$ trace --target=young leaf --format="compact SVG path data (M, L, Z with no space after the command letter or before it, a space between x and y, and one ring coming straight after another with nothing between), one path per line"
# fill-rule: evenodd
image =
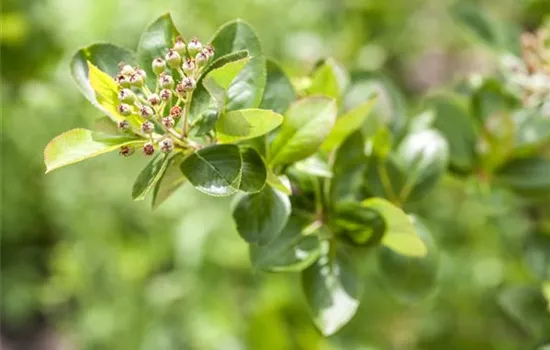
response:
M222 26L209 42L216 48L215 59L233 52L244 50L248 50L251 59L239 73L227 90L227 110L236 110L248 108L256 108L260 104L266 82L266 77L265 58L262 57L260 42L253 30L249 25L241 20L237 20L226 24Z
M165 172L161 179L156 183L153 194L152 206L154 210L155 209L174 193L178 188L186 182L186 179L183 175L180 169L180 165L184 157L181 153L179 153L169 159Z
M362 202L362 206L376 210L385 221L386 230L382 239L381 243L398 254L411 257L423 257L427 255L427 247L417 234L410 218L399 208L395 206L388 201L381 198L371 198Z
M268 161L273 165L278 164L288 164L308 157L314 153L329 133L334 124L336 116L336 104L334 100L324 97L307 97L296 102L287 110L282 126L271 144Z
M244 110L233 111L222 114L215 124L218 140L223 143L236 142L261 136L273 130L281 124L283 120L282 116L272 111L259 109L242 109Z
M168 156L161 154L159 154L151 160L141 172L138 176L133 186L132 193L132 198L136 201L143 200L149 192L153 189L156 184L163 176L168 164L169 160Z
M360 301L361 287L360 281L350 256L346 255L345 251L337 251L335 255L329 254L327 246L328 242L324 241L321 248L322 252L320 258L312 265L302 272L302 287L308 304L313 315L314 322L323 335L328 336L333 334L347 324L354 315L357 310Z
M234 145L215 145L200 149L185 159L181 164L180 169L192 185L200 191L209 195L216 196L228 196L238 191L240 185L242 173L242 158L238 147Z
M274 188L284 193L284 194L291 195L292 191L289 180L284 176L278 177L268 166L267 169L267 183Z
M309 175L315 177L330 178L334 177L329 165L323 160L321 158L314 155L305 159L294 164L293 168L297 171L303 174Z
M118 94L118 87L113 78L99 69L88 61L88 70L89 74L88 79L90 85L93 89L97 106L112 119L115 123L127 119L118 113L117 106L119 105Z
M105 142L93 140L93 131L85 129L72 129L52 139L45 148L44 153L44 160L46 167L46 173L63 166L67 165L118 149L122 146L143 143L144 141L132 138L127 138L119 139L119 143L110 141Z
M261 191L266 182L267 176L267 172L266 167L259 153L255 149L248 147L244 147L241 149L242 161L242 177L239 189L245 192L253 193Z
M420 299L428 295L433 289L436 283L439 260L439 255L434 241L429 231L418 219L414 218L413 221L416 232L427 248L427 253L425 257L405 256L399 254L387 247L380 247L377 253L378 265L384 280L390 289L399 299L410 302Z
M320 241L316 236L312 235L306 236L302 234L303 229L307 226L307 221L291 216L282 231L273 242L263 246L250 245L249 250L250 259L253 266L258 269L275 272L280 272L301 271L309 266L319 257L320 251Z
M346 75L345 71L332 59L328 59L312 73L311 84L307 91L309 95L322 95L339 100L342 92L345 88L349 79Z
M140 67L144 70L149 78L147 81L149 89L154 89L156 83L154 78L156 76L152 70L152 62L157 57L163 58L178 36L181 36L174 24L170 14L167 13L158 18L145 29L140 38L137 51L137 56Z
M235 78L243 68L250 60L250 57L246 57L241 59L230 62L218 68L212 70L205 76L205 80L211 79L223 89L227 90Z
M328 152L340 144L350 135L361 127L376 103L376 97L372 97L369 101L357 107L343 115L337 118L334 126L324 142L321 146L321 148L324 152Z
M280 233L287 221L291 210L291 206L289 197L269 186L265 186L262 191L252 194L247 194L241 197L236 204L233 211L233 218L235 222L237 230L241 237L250 244L265 245L274 240Z
M265 90L264 91L262 100L260 104L260 109L268 109L280 114L284 113L296 98L296 94L288 76L284 72L273 60L267 60L266 67L267 73Z
M73 57L71 61L71 72L76 83L83 94L92 104L102 110L104 108L96 101L96 95L89 81L89 69L88 62L89 62L110 77L115 77L119 71L118 63L122 62L133 65L136 63L134 55L131 51L121 48L111 44L96 44L80 49Z

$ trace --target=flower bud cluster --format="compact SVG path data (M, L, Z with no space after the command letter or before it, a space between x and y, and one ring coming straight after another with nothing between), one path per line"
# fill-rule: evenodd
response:
M522 98L526 107L535 107L541 105L542 103L550 101L550 25L540 29L534 33L524 33L521 37L522 57L520 58L508 55L502 58L503 70L511 90Z
M171 47L166 51L164 56L154 58L151 63L152 77L148 77L145 71L139 67L123 63L119 64L119 74L114 78L119 88L118 93L119 104L116 109L120 115L127 118L118 123L119 132L127 133L131 132L147 140L142 147L142 153L146 155L153 155L157 149L164 153L171 153L178 142L178 132L174 130L185 111L185 105L189 103L203 68L211 61L214 55L214 49L211 45L205 46L195 38L187 43L179 36ZM124 156L131 156L134 152L134 148L130 146L122 146L119 153Z

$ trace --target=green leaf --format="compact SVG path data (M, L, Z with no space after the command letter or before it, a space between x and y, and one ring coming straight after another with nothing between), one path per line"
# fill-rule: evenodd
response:
M289 78L288 77L278 64L273 61L268 59L266 63L266 72L267 70L266 84L262 100L259 107L262 109L268 109L280 114L284 113L296 98L296 94Z
M306 158L316 152L318 148L328 135L335 122L336 114L336 104L334 100L323 97L308 97L295 102L286 112L282 126L272 142L268 158L271 164L287 164Z
M535 152L539 146L546 144L550 142L550 118L544 117L543 114L542 107L534 109L524 109L516 111L513 115L513 118L516 125L515 130L515 146L517 151L523 153L531 151Z
M109 141L107 142L97 141L92 138L93 132L85 129L72 129L52 139L45 148L44 153L44 160L46 167L46 173L66 165L72 164L86 159L118 149L122 146L143 143L144 141L131 138L122 138L119 143Z
M435 130L431 129L413 133L406 136L397 148L394 159L402 171L404 186L401 188L399 197L403 203L409 196L416 199L427 192L434 187L447 168L449 153L448 144L441 134Z
M195 92L199 94L194 94L191 106L191 112L193 116L197 116L199 118L194 119L192 125L192 129L195 136L203 136L210 132L215 126L216 122L225 109L226 95L225 90L212 80L205 80Z
M169 158L163 154L158 154L152 159L140 173L137 178L133 186L132 193L132 198L136 201L143 200L150 191L154 188L157 183L163 176L169 162Z
M350 135L361 127L376 103L376 98L372 97L369 101L357 107L343 115L337 118L334 126L324 142L321 146L321 148L324 152L328 152L340 144Z
M204 79L206 80L210 79L220 86L222 89L227 90L233 81L238 75L245 65L250 61L250 57L246 57L241 59L230 62L218 68L212 70L206 75Z
M402 210L385 199L379 198L371 198L362 202L363 206L377 211L381 217L385 220L385 224L386 230L382 239L381 243L393 251L404 256L415 257L423 257L427 255L427 248L423 241L417 234L410 218Z
M466 172L471 171L476 161L476 148L478 135L474 127L474 123L462 101L453 95L440 95L429 98L426 102L428 106L432 107L436 114L436 118L432 126L441 132L447 140L449 147L450 156L449 160L452 167L461 172Z
M329 251L328 242L324 240L321 247L321 256L314 264L302 272L302 287L309 307L312 313L315 324L324 336L328 336L335 333L351 320L356 312L360 302L359 298L362 290L360 281L350 256L344 251L338 249L333 256Z
M309 266L319 257L320 251L320 243L318 238L314 235L306 236L302 234L303 230L307 225L307 221L291 216L282 231L273 241L264 246L250 245L249 249L250 259L253 266L258 269L275 272L290 272L301 271Z
M385 231L385 222L377 211L363 206L357 202L344 202L337 205L333 214L331 214L331 220L337 233L348 239L352 244L360 246L365 245L370 245L374 243L378 243Z
M314 177L331 178L333 175L329 165L322 159L314 155L304 160L298 162L294 164L293 168L297 171L303 174L309 175Z
M80 49L73 57L71 61L71 72L76 83L83 94L90 102L104 112L103 107L97 102L96 95L89 79L89 69L88 62L89 62L110 77L115 77L119 71L118 65L122 62L133 65L136 63L134 55L131 51L121 48L111 44L96 44Z
M496 181L501 184L508 187L521 194L528 196L539 197L548 196L550 193L550 159L537 157L525 158L511 159L495 171Z
M251 59L244 67L233 81L227 90L227 104L226 108L230 111L248 108L254 108L258 107L261 101L266 82L266 74L265 59L262 55L260 42L253 30L249 25L241 20L237 20L223 25L217 32L210 41L216 50L214 59L237 51L248 50Z
M483 125L489 118L494 117L498 118L502 115L508 114L514 108L519 107L520 103L516 98L506 91L502 83L496 79L485 79L483 83L473 94L471 104L473 116Z
M152 70L152 61L157 57L163 58L168 50L168 49L172 47L177 37L181 35L176 28L170 14L166 13L154 21L145 29L140 38L137 51L137 56L140 67L145 71L148 77L147 81L149 89L154 89L156 85L156 80L152 78L156 76Z
M548 305L542 292L538 286L521 285L507 288L501 291L498 297L498 302L503 311L508 315L508 317L524 330L525 332L539 340L544 340L541 338L550 334L550 314L548 311Z
M439 254L437 248L429 230L417 219L413 218L414 227L418 235L427 248L427 255L423 257L409 256L404 256L386 247L380 247L377 253L378 266L382 274L383 279L393 294L402 300L412 302L427 296L432 291L436 284L439 264Z
M242 109L244 110L233 111L222 114L215 124L218 140L223 143L230 143L254 138L265 134L277 128L283 122L283 116L269 110L255 109Z
M328 59L313 72L311 79L311 84L307 90L308 95L321 95L339 100L349 78L342 74L342 70L333 59Z
M223 56L217 58L212 61L208 67L203 70L203 75L207 75L211 70L223 67L224 66L235 61L239 61L246 58L250 58L249 55L248 50L238 50L240 51L235 51L227 54Z
M336 151L333 167L333 178L331 182L331 197L333 202L349 200L359 200L364 197L362 191L367 163L367 159L364 152L365 142L362 134L359 130L348 136Z
M267 176L267 170L262 158L258 152L255 149L248 147L241 148L242 162L242 177L239 189L245 192L253 193L261 191L266 182Z
M200 149L185 159L181 164L181 170L188 180L195 188L204 193L213 196L228 196L238 191L240 185L242 173L242 158L239 148L235 145L215 145Z
M88 61L89 82L95 94L95 99L99 108L107 114L115 123L127 119L117 112L117 107L119 105L118 94L118 87L114 79L107 74L103 72Z
M538 232L533 232L527 240L524 253L525 259L531 270L536 277L541 280L550 280L550 235Z
M159 206L167 199L179 188L186 182L186 178L183 175L180 169L180 165L184 158L183 154L179 153L169 159L166 169L161 179L156 183L153 194L152 204L153 210Z
M233 212L233 218L236 224L237 230L241 237L250 244L266 245L275 239L280 233L287 221L291 211L291 205L288 196L266 185L261 192L250 194L246 194L240 198L234 207Z

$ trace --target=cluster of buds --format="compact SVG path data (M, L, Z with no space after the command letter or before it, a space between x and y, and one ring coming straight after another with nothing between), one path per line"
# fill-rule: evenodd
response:
M152 60L151 65L155 81L155 89L151 89L152 84L147 84L147 75L143 69L123 63L119 64L119 72L115 80L119 87L118 96L119 103L117 110L121 116L141 121L141 126L133 130L130 122L126 119L122 120L118 125L120 132L137 134L147 140L142 149L143 154L148 155L154 154L157 148L164 153L169 153L173 151L175 142L181 136L174 128L184 113L185 105L189 103L203 68L211 61L214 55L214 50L212 46L204 46L196 38L187 43L179 36L172 47L168 49L163 57L157 57ZM119 153L124 156L131 156L134 152L134 148L130 146L122 146Z
M506 56L503 59L503 67L511 90L522 98L526 107L535 107L550 101L550 26L546 26L533 33L524 33L521 37L522 57Z

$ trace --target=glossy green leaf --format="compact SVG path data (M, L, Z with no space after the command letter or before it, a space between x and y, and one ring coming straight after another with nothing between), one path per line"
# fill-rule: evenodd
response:
M439 264L439 254L435 243L428 229L418 219L413 218L414 227L416 232L427 248L427 253L425 257L405 256L399 254L387 247L382 246L378 249L377 256L379 269L385 282L390 289L399 299L410 302L426 297L432 291L436 284Z
M498 303L502 309L508 316L513 321L522 329L532 336L541 340L550 333L550 314L548 311L548 305L542 292L539 286L521 285L507 288L501 291L498 297Z
M209 42L216 48L215 59L233 52L244 50L248 51L251 58L233 81L227 90L227 104L226 108L230 111L248 108L254 108L258 107L261 101L266 82L266 74L265 59L262 55L260 42L253 30L249 25L241 20L237 20L223 25Z
M266 84L261 103L260 104L260 108L265 109L272 110L277 113L283 114L296 98L296 94L289 78L288 77L278 64L273 61L268 59L266 63L266 72L267 70Z
M228 196L238 191L240 185L242 173L242 159L239 148L234 145L215 145L200 149L185 159L181 164L181 170L192 185L201 192L214 196Z
M336 112L336 104L334 100L323 97L309 97L300 100L291 105L285 114L284 120L281 128L272 142L268 157L270 164L287 164L306 158L315 152L328 135L335 122Z
M122 62L129 64L136 64L134 54L130 51L111 44L101 44L96 44L80 49L73 57L71 61L71 72L79 88L87 99L93 104L101 110L104 111L103 107L97 102L96 95L89 79L89 70L88 61L99 70L112 78L118 74L119 70L118 64Z
M246 192L253 193L261 191L266 182L267 176L267 170L263 160L259 153L255 149L248 147L241 148L242 162L242 176L240 186L240 190Z
M546 196L550 194L550 159L539 157L521 158L510 160L495 171L496 181L501 184L508 187L517 192L526 196L541 197Z
M402 210L388 201L381 198L371 198L362 202L363 206L377 211L381 217L385 220L385 224L386 230L382 239L381 243L393 251L404 256L415 257L424 257L428 253L427 248L422 239L418 236L411 220Z
M361 132L357 131L344 140L336 152L333 167L333 178L331 182L331 196L334 202L346 200L359 200L364 197L362 191L367 163L367 158L364 152L365 141Z
M374 97L367 102L357 107L343 115L338 117L330 133L320 147L324 152L328 152L339 145L350 135L357 130L359 130L370 113L376 102L376 98Z
M255 268L268 271L279 272L301 271L309 266L319 257L320 251L320 243L318 238L313 235L306 236L301 233L308 223L302 219L291 217L288 221L280 234L271 242L264 246L250 245L249 249L250 259L252 264Z
M153 194L152 205L154 209L158 207L186 182L186 179L181 172L180 165L184 158L183 154L179 153L169 159L166 169L161 179L156 183Z
M241 237L250 244L265 245L274 240L280 233L287 221L291 211L291 205L288 196L266 185L261 192L251 194L247 194L239 198L233 209L233 218L235 222L237 230Z
M404 185L400 192L399 198L403 201L411 195L418 197L421 189L422 195L434 187L447 168L449 155L449 151L447 142L440 133L432 129L429 129L410 134L405 137L397 148L394 159L401 170L404 178Z
M284 121L282 116L270 110L254 109L242 109L244 110L233 111L222 114L218 119L215 126L217 134L218 140L223 143L236 142L261 136L275 129Z
M44 160L46 167L46 173L66 165L72 164L95 156L119 149L122 146L142 143L145 141L130 137L119 138L116 143L112 140L106 141L97 141L93 139L94 132L86 129L72 129L52 139L45 148L44 153Z
M163 176L169 163L169 159L166 155L162 154L158 154L152 159L140 173L137 178L133 186L132 193L132 198L137 201L145 199L146 195L154 188L157 183Z
M173 45L177 37L181 36L174 24L170 14L166 13L158 18L145 29L140 38L137 51L137 58L140 66L146 73L148 77L147 81L149 89L154 89L156 85L156 80L152 78L156 76L152 70L152 62L157 57L163 58L167 52Z
M361 282L351 258L345 251L338 250L334 255L330 254L327 241L323 241L321 249L321 256L314 264L302 272L302 287L315 324L322 334L326 336L334 334L350 321L356 312L360 302L359 298L362 290Z
M192 131L195 136L203 136L213 130L218 119L225 109L226 93L219 85L212 80L205 80L195 92L199 93L193 95L193 101L197 103L191 105L191 114L197 117L192 123Z
M476 161L476 157L477 133L474 127L473 121L461 100L452 95L441 95L432 97L427 100L427 105L433 108L436 114L436 118L432 126L441 132L447 140L449 147L450 156L449 160L452 167L459 171L464 172L470 171L473 167Z

